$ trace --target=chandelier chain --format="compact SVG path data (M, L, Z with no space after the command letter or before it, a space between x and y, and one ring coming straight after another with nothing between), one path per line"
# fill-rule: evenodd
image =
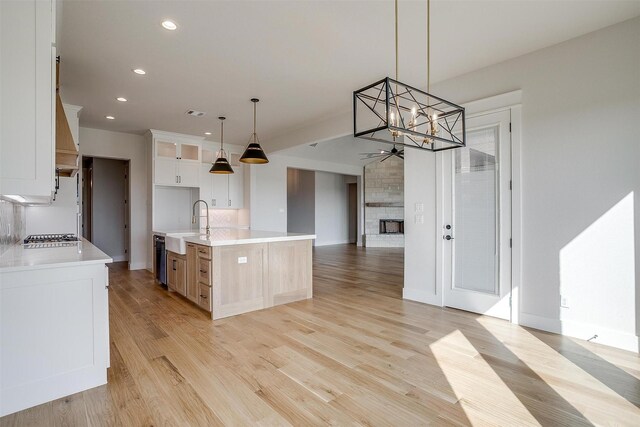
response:
M398 46L398 0L395 0L395 79L398 80L399 59Z
M430 93L430 37L430 0L427 0L427 21L426 25L427 35L427 92Z

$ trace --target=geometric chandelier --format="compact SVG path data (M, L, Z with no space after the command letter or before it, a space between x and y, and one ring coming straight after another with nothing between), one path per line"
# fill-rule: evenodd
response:
M465 109L462 107L387 77L353 93L354 110L354 136L380 142L433 151L440 151L465 146Z
M398 12L396 0L395 18L396 66L396 79L387 77L353 92L354 136L375 141L431 151L440 151L466 146L465 129L465 108L411 86L398 81ZM427 1L427 91L430 85L430 0Z

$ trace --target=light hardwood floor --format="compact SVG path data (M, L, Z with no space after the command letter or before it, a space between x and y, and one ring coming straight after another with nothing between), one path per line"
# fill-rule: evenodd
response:
M243 425L392 425L396 426L439 425L640 425L640 360L636 354L519 327L497 319L402 300L403 252L396 249L358 249L352 246L333 246L314 249L314 299L216 321L181 297L162 290L145 270L130 272L114 265L110 278L111 356L108 384L0 419L0 426L112 425L135 426L166 425L188 426Z

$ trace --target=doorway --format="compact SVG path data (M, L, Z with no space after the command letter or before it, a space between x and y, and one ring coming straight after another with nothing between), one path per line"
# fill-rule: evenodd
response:
M442 184L442 217L439 225L442 236L442 273L444 305L450 307L511 320L511 227L512 223L511 194L511 140L510 129L511 115L509 109L468 118L466 122L466 147L443 153Z
M348 183L348 222L349 244L357 244L358 232L358 205L357 198L358 194L357 187L357 183Z
M130 246L129 169L129 160L114 159L83 156L82 161L82 235L114 260L114 262L129 261Z

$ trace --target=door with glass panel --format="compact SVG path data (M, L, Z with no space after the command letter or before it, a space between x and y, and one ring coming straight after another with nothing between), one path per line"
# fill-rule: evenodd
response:
M441 227L443 258L442 276L444 292L444 305L473 312L507 319L511 317L510 303L511 291L511 250L510 246L511 232L511 161L510 111L506 110L472 117L466 120L466 147L450 150L443 154L443 199Z

